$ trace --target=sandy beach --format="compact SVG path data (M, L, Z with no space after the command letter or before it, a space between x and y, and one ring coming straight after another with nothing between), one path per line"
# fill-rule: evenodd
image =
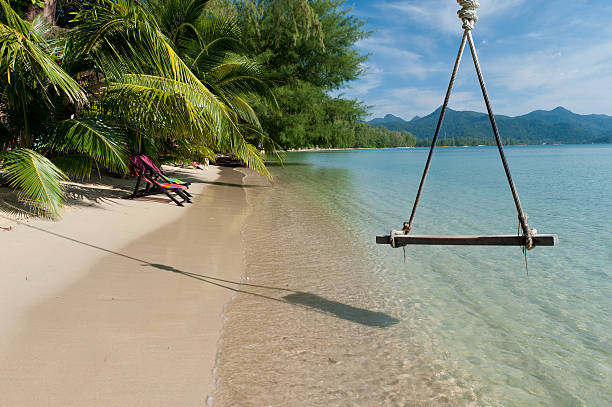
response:
M248 210L240 172L213 166L206 170L174 169L175 176L192 181L193 204L180 208L161 195L134 200L120 199L133 185L134 180L112 180L113 189L105 183L73 186L82 194L71 200L62 220L56 222L33 219L19 221L3 214L0 220L0 229L2 282L0 292L0 406L200 406L208 403L215 386L213 371L221 329L223 307L231 298L244 270L240 232Z

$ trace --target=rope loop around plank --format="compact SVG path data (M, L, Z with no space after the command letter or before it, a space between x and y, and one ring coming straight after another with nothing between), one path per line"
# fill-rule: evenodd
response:
M526 251L533 249L535 246L533 240L533 236L537 235L537 230L533 229L528 226L528 214L523 212L524 213L518 215L519 223L519 229L523 225L527 225L527 229L528 230L524 231L525 243L524 247Z

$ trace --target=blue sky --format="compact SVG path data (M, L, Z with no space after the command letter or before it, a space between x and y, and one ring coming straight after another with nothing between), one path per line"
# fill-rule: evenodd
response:
M612 115L612 0L480 0L479 17L473 35L495 113L516 116L538 109L550 109L563 106L579 114L600 113ZM455 0L347 0L346 4L353 7L353 14L366 21L366 29L375 31L371 37L356 44L362 52L373 54L364 65L365 75L339 92L348 97L355 97L372 106L371 117L378 117L390 113L408 119L430 113L442 103L461 36L461 23L456 14L459 7ZM450 104L452 109L486 111L467 46Z

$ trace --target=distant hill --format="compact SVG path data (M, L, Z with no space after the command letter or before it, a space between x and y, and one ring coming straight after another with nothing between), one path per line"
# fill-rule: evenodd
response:
M391 114L387 114L382 118L376 118L368 122L369 123L374 126L381 125L385 125L389 123L407 123L407 122L399 117L395 116Z
M496 115L496 120L505 143L514 144L540 144L544 143L553 144L559 143L563 144L608 143L612 142L612 116L602 115L580 115L572 112L562 107L558 107L550 111L537 110L522 116L511 117L502 115ZM488 114L470 111L458 111L447 109L440 137L440 145L459 145L490 144L494 142ZM392 131L408 131L415 135L422 144L433 136L441 107L430 114L421 118L417 116L411 122L392 115L387 115L381 119L373 119L367 123L375 127L383 126Z

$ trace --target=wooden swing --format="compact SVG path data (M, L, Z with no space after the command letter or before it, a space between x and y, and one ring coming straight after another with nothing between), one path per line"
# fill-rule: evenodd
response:
M507 163L498 129L490 103L474 44L471 31L478 19L476 13L479 4L477 0L457 0L462 9L457 12L458 16L462 20L464 32L456 60L427 159L409 221L405 222L401 231L391 231L389 235L376 236L376 244L389 244L395 248L410 245L473 245L496 246L521 246L528 251L537 246L555 246L558 242L557 234L539 235L535 229L531 229L528 223L527 214L523 212L522 206ZM410 235L416 211L428 172L433 154L458 70L465 47L466 41L468 42L476 71L485 102L498 149L517 211L519 221L523 234L519 235L448 236L422 235Z

